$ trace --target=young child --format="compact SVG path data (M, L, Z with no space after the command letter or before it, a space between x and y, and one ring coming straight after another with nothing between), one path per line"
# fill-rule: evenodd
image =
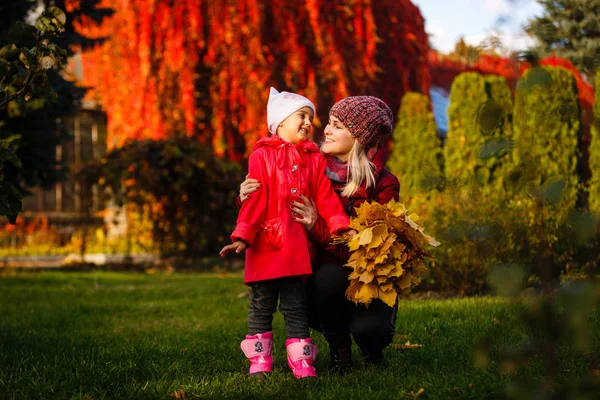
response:
M316 377L316 371L312 365L317 356L317 347L312 342L309 336L308 309L304 284L306 279L311 273L311 251L305 227L294 219L298 216L291 209L293 201L298 201L301 195L314 200L319 212L327 222L331 233L341 235L353 232L349 227L350 222L325 173L327 163L317 147L309 138L315 113L315 106L306 98L294 93L280 92L271 87L267 108L268 129L272 136L259 140L250 156L248 176L262 182L261 188L244 202L239 212L236 228L231 236L233 243L223 248L219 255L224 256L231 251L238 253L247 249L244 282L251 287L250 303L248 314L248 334L241 344L241 349L250 361L249 375L272 373L272 353L273 343L272 320L279 299L279 309L284 317L287 338L286 343L288 364L296 378Z

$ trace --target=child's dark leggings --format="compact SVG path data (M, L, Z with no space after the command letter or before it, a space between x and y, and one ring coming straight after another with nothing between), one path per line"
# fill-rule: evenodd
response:
M251 283L250 304L248 314L248 334L251 335L272 331L273 314L277 311L277 305L279 299L279 311L283 314L286 332L288 338L309 338L308 308L304 280L302 277L286 277L275 279Z

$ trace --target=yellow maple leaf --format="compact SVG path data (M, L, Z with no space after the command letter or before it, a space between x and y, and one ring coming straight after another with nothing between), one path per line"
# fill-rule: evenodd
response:
M358 244L359 246L363 246L368 244L372 242L370 241L373 240L373 228L365 228L363 231L358 233Z
M361 288L364 284L360 282L356 281L352 281L346 291L346 297L352 301L356 302L355 299L356 294Z
M388 236L388 227L385 223L381 223L372 227L372 234L371 239L366 246L370 249L373 249L378 247L383 244L385 240Z
M388 275L395 267L395 265L393 264L386 264L382 266L378 266L376 270L376 275L381 276L388 276Z
M364 249L358 249L360 250L351 252L348 260L349 262L352 261L356 261L356 260L361 258L364 257Z
M398 217L405 214L406 210L404 204L396 201L392 199L392 200L387 203L386 206L393 214L394 216Z
M393 258L396 259L400 258L403 252L405 251L406 247L405 245L399 242L395 242L390 248L390 252Z
M348 279L351 280L356 280L360 279L361 275L361 274L355 271L352 271L349 275Z
M348 243L348 247L351 252L354 251L356 251L359 247L360 237L360 233L359 233L355 235L354 235L350 241Z
M408 217L408 218L416 223L419 219L420 218L417 214L413 212L414 213L411 213Z
M369 209L371 205L369 202L363 202L360 206L356 207L355 206L355 210L356 216L352 218L352 222L356 223L359 226L365 224L367 219L369 215Z
M373 248L369 248L367 252L367 256L366 257L371 260L375 260L377 256L378 252L377 249Z
M412 280L412 276L410 273L406 273L397 281L397 285L403 290L410 288Z
M387 251L383 248L380 248L376 255L374 262L377 265L384 264L386 261L389 255L389 248Z
M394 286L393 282L388 282L383 284L382 283L379 287L379 290L386 292L390 291L394 291Z
M363 284L363 286L355 293L354 297L356 302L362 303L366 305L370 304L372 300L378 296L378 287L374 284Z
M374 271L376 266L376 265L373 259L371 259L365 258L366 263L365 270L368 271Z
M394 268L388 273L388 277L392 278L395 277L397 278L398 277L402 276L404 273L404 269L399 265L394 265Z
M381 248L382 251L387 252L389 251L393 244L394 245L396 243L397 235L393 232L389 232L389 234L387 238Z
M345 266L349 267L358 273L362 273L366 268L367 261L365 257L364 258L365 252L364 248L359 248L358 251L352 253L349 259L348 263L345 264Z
M394 307L396 303L397 298L397 294L396 292L392 290L388 291L384 291L380 288L378 293L379 297L379 299L389 306Z
M360 281L367 284L372 282L375 276L375 275L373 272L367 271L361 274L359 281Z

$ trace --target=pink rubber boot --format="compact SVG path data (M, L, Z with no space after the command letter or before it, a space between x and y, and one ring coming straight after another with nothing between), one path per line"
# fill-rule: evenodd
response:
M247 335L245 340L241 342L240 346L245 355L250 361L249 375L257 375L265 373L272 373L273 365L272 353L273 345L273 332L267 332L254 335Z
M310 377L317 377L316 371L312 364L316 359L318 350L316 345L312 343L311 338L303 339L294 338L286 340L286 342L288 365L292 370L295 377L299 379Z

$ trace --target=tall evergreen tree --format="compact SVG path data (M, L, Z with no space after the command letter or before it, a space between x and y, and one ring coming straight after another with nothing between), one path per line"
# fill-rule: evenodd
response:
M591 80L595 71L600 65L600 0L536 0L544 7L543 15L530 20L527 32L537 38L540 43L537 49L542 55L549 55L554 54L568 59Z
M540 67L529 69L517 85L514 123L516 148L515 153L518 164L519 181L526 185L526 189L536 191L551 187L555 183L560 181L564 182L562 193L562 204L567 208L575 205L580 179L577 172L578 147L581 136L580 111L576 82L570 71L560 67Z
M437 134L435 122L428 97L420 93L410 92L403 97L398 115L398 122L393 133L394 145L388 164L388 168L399 177L401 184L401 199L406 202L412 195L422 190L428 182L437 180L441 174L442 153L440 140Z
M466 72L459 75L453 82L450 94L450 104L448 110L448 132L444 148L445 175L448 179L466 181L471 180L478 160L478 150L484 143L484 138L478 129L477 114L480 107L486 102L487 98L485 91L485 78L477 73Z
M492 182L503 182L499 178L504 175L503 168L510 157L512 106L511 94L505 79L497 76L485 76L469 71L458 76L453 83L450 95L450 104L448 112L449 120L449 130L444 150L445 172L446 178L464 183L473 181L490 188Z

